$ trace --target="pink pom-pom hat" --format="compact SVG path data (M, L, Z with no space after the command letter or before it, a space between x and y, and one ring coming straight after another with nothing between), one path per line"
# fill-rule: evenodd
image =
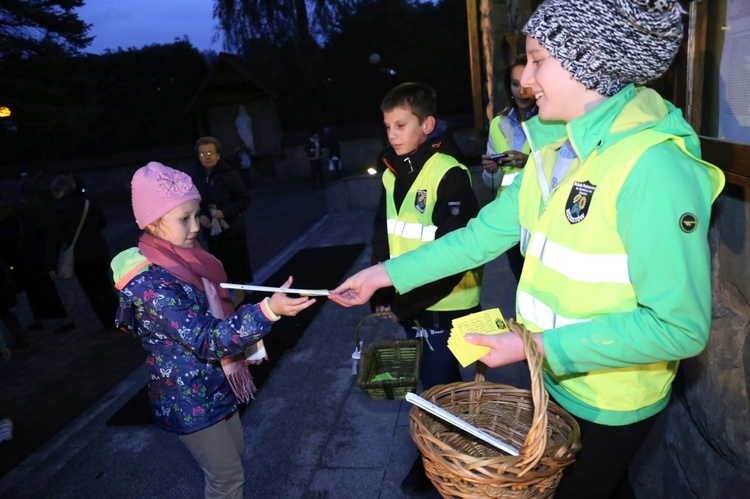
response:
M183 172L174 169L157 162L149 162L146 166L139 168L135 173L131 181L133 211L139 228L144 229L170 211L185 202L196 199L200 201L200 195L189 176Z

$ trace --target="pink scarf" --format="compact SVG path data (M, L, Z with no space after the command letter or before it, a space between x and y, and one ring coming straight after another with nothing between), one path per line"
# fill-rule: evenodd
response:
M207 296L211 313L215 318L222 319L235 313L229 291L218 284L227 280L226 273L220 261L200 247L197 240L193 248L184 248L175 246L164 240L144 232L139 242L139 251L151 262L179 278L192 284ZM221 359L222 368L235 395L241 402L247 403L256 391L244 353Z

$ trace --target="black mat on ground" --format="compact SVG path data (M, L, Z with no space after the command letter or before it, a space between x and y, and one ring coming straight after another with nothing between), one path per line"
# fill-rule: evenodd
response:
M346 245L301 249L261 285L280 287L290 275L294 277L293 287L303 289L331 289L338 286L365 246L364 244ZM273 326L271 333L264 338L264 343L270 359L259 366L251 366L251 372L256 384L259 389L284 352L295 345L322 306L327 302L328 298L318 298L316 303L295 317L285 317ZM152 424L151 413L145 385L108 420L107 424L112 426L127 425L145 425ZM246 296L246 303L254 303L261 300L269 294L256 292Z

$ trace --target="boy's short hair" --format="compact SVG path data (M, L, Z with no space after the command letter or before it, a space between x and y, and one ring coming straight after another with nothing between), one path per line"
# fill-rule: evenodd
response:
M381 105L381 112L388 112L398 107L410 109L413 114L417 116L420 124L429 116L436 116L436 92L429 86L425 84L416 82L407 82L399 85L389 91L384 98Z

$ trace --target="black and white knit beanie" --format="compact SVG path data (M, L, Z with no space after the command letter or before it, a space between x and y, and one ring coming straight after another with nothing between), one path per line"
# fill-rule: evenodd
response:
M524 32L534 38L555 57L572 76L589 88L607 96L612 96L630 83L642 84L661 76L669 67L682 42L684 11L677 0L546 0L536 10L524 28Z

